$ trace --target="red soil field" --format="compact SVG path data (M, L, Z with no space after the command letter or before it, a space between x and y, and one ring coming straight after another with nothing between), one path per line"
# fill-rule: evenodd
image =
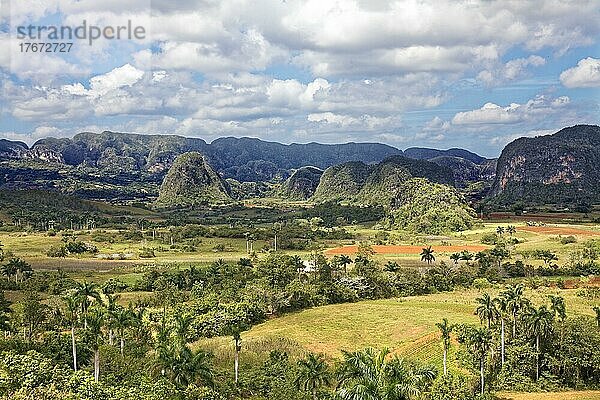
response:
M376 254L420 254L422 250L425 246L397 245L373 245L372 248ZM450 253L466 250L472 252L478 252L487 249L487 246L477 245L452 245L448 246L431 246L435 253L451 252ZM358 246L345 246L327 250L324 253L328 255L353 254L358 251Z
M519 227L518 230L531 232L538 233L560 235L584 235L593 236L600 235L600 232L586 230L575 228L563 227L541 226L527 226L523 227Z
M582 283L580 279L576 279L566 280L564 282L564 288L567 289L573 289L581 287L586 287L590 288L593 287L600 288L600 277L591 277L587 282L583 283Z

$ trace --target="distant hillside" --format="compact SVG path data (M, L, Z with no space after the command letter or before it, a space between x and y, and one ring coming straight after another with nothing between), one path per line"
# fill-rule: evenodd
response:
M294 200L305 200L311 197L315 192L324 171L318 168L307 166L308 167L303 167L295 171L284 183L279 193L282 197Z
M285 180L289 169L312 165L323 168L349 161L377 162L391 155L402 154L400 150L386 145L374 143L354 143L327 145L314 143L286 145L252 138L220 138L209 144L198 138L188 138L171 135L148 135L120 133L106 131L99 134L87 132L78 134L71 139L58 139L50 138L39 140L28 150L26 146L21 151L31 158L40 158L50 161L75 166L81 165L94 167L114 172L119 171L157 173L166 171L177 156L186 152L196 151L204 155L213 167L222 174L224 178L233 178L239 181L260 181L279 177ZM5 141L9 144L0 144L0 159L4 158L2 148L9 146L18 146L18 142Z
M171 208L175 208L208 205L218 203L225 203L231 201L229 186L220 176L208 163L200 153L194 152L189 152L178 156L169 170L160 188L158 199L156 201L156 205L160 207Z
M104 131L100 133L81 132L72 138L47 138L39 140L30 149L25 143L0 139L0 188L52 190L84 198L114 201L133 200L146 201L155 199L158 194L158 188L168 170L179 155L189 152L197 152L203 155L210 165L225 179L231 178L241 183L235 187L238 195L245 199L246 194L239 192L248 189L254 192L264 192L265 188L261 186L251 187L241 182L282 182L290 176L293 170L309 165L324 169L330 166L350 161L359 161L367 163L378 162L391 155L400 154L400 150L387 145L372 143L354 143L327 145L313 143L287 145L248 138L221 138L208 145L203 139L168 135L145 135Z
M260 160L272 163L278 168L286 170L308 166L314 166L322 169L349 161L361 161L367 163L378 162L391 155L401 154L402 151L387 145L375 143L352 143L328 145L315 143L286 145L253 138L234 138L230 137L217 139L211 143L205 153L216 169L220 171L235 166L244 166L253 161Z
M422 177L434 182L452 185L454 184L452 170L427 161L411 159L401 156L392 156L375 165L368 165L359 162L347 163L328 168L323 174L312 200L319 202L334 201L343 201L366 204L374 204L389 206L396 191L405 181L413 177Z
M20 158L28 151L28 147L25 143L16 141L12 141L4 139L0 139L0 159Z
M438 165L449 168L453 171L453 174L457 187L466 187L470 183L485 182L490 188L494 180L497 160L495 159L487 160L487 159L480 164L477 164L467 159L453 156L440 156L428 160Z
M572 127L565 128L552 135L517 139L506 146L498 160L497 172L493 187L496 202L507 204L519 201L529 204L562 204L595 203L600 202L600 127L591 125L577 125Z
M458 148L453 148L446 150L441 150L426 148L413 147L405 150L403 154L407 157L430 161L439 165L450 168L454 174L454 179L457 187L464 188L474 183L478 183L482 189L480 195L487 193L491 187L495 176L495 160L487 159L467 150Z
M453 148L446 150L442 150L427 148L413 147L405 150L403 154L407 157L417 159L429 160L438 157L458 157L472 162L476 164L483 164L487 159L472 152L464 149L457 148Z
M325 170L321 178L312 200L317 202L338 201L355 201L358 194L363 187L369 175L371 170L367 164L360 162L350 162L330 167Z

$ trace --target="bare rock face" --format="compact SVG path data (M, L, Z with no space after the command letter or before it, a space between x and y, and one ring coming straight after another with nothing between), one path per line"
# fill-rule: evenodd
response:
M567 204L592 203L600 200L600 127L591 125L577 125L572 127L565 128L554 134L532 138L520 138L507 145L498 160L493 192L498 202L507 204L521 201L527 204Z
M188 152L177 157L165 177L160 188L159 196L156 202L157 206L163 208L180 208L211 205L227 203L231 201L229 186L216 171L212 168L201 154L196 152Z

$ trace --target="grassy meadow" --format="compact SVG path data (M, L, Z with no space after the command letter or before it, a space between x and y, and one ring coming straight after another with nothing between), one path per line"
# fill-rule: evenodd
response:
M422 296L366 301L317 307L275 318L254 327L243 335L243 339L249 343L260 342L267 340L288 339L307 351L322 353L332 359L340 356L342 350L353 351L367 347L386 348L401 356L441 366L442 362L441 342L436 324L444 318L448 318L449 322L454 324L478 322L478 318L474 315L475 299L482 295L482 291L471 289ZM592 307L595 301L578 295L578 289L567 290L544 288L526 290L526 294L537 304L547 303L548 295L559 295L565 298L567 309L570 315L584 315L593 316ZM230 346L228 338L203 339L197 344L217 349ZM492 295L497 295L501 288L495 287L484 290Z

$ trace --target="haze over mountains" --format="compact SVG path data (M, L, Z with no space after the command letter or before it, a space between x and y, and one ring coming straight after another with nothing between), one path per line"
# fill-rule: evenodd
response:
M53 190L80 197L109 200L156 198L163 187L159 200L165 204L166 192L173 198L182 193L212 193L220 200L242 197L244 190L265 193L264 183L284 182L277 193L291 199L308 199L333 200L348 196L357 196L363 200L390 190L409 177L419 177L461 188L476 184L485 192L486 187L501 202L508 204L520 201L527 203L561 203L594 202L600 200L600 126L580 125L564 129L554 135L517 139L506 147L499 159L487 159L464 149L441 150L424 148L410 148L403 151L387 145L375 143L352 143L329 145L313 143L287 145L248 138L220 138L208 144L203 139L164 135L144 135L108 132L79 134L70 139L49 138L38 141L30 148L23 142L0 140L0 188ZM216 190L181 188L181 182L190 182ZM180 158L185 152L198 155Z

